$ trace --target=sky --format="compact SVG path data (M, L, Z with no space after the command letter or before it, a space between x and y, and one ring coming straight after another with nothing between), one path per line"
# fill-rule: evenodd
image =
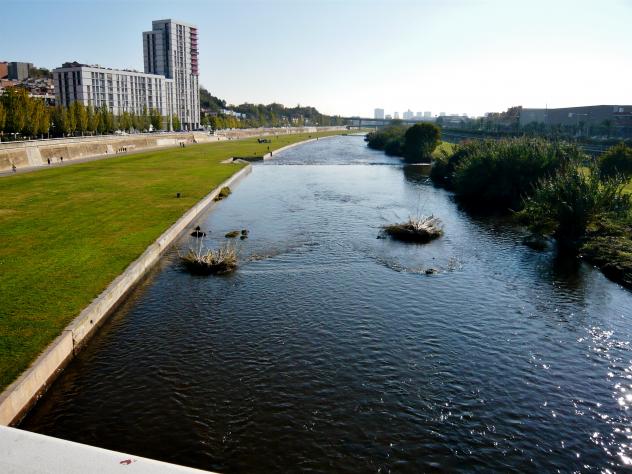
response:
M563 0L229 0L0 0L0 60L31 62L40 67L53 68L72 60L109 67L143 69L142 32L151 29L152 19L174 18L199 26L200 84L231 104L279 102L287 106L310 105L327 114L372 117L374 108L384 108L387 114L408 110L480 115L518 105L526 107L559 107L596 104L632 104L632 0L567 1Z

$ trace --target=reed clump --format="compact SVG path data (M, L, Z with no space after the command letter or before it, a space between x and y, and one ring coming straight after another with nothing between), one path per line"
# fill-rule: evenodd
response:
M201 244L196 248L190 248L186 254L180 256L184 267L191 273L200 275L221 274L232 272L237 268L237 252L234 246L226 244L217 249L208 249Z
M220 189L220 190L218 194L214 199L215 202L222 200L226 198L230 195L232 191L231 191L230 187L226 186L225 186Z
M383 230L386 234L395 239L410 242L425 243L429 242L443 235L443 227L440 219L431 214L430 216L410 217L408 221L401 223L384 226Z

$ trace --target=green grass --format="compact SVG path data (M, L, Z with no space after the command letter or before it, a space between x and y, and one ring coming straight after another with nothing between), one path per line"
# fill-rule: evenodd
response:
M220 164L222 160L232 156L261 155L266 152L308 138L307 133L273 138L271 144L257 144L255 139L227 141L142 153L16 175L0 179L0 389L11 383L63 329L72 319L98 295L163 232L187 210L214 188L245 165L239 164ZM336 133L319 133L311 136L324 136Z

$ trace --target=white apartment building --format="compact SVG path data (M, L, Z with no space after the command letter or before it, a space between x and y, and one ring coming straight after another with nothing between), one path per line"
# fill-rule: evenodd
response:
M152 21L152 30L143 33L144 68L145 73L162 75L174 81L175 112L179 117L183 127L187 129L197 129L200 125L199 77L198 61L198 32L195 26L185 23L169 19Z
M127 70L118 70L75 63L64 63L62 67L53 71L54 81L57 103L68 106L75 101L79 101L86 106L99 107L106 107L116 115L126 112L142 113L144 109L156 109L164 116L170 116L174 113L173 104L173 91L174 81L161 75L149 74Z
M126 112L142 113L145 107L149 110L156 109L165 117L178 116L183 129L194 130L200 128L200 111L197 30L194 26L172 20L152 21L152 31L143 32L144 68L146 72L113 69L76 63L64 63L61 68L53 70L56 100L58 104L68 106L74 101L80 101L86 106L101 107L106 106L116 115Z
M413 119L414 115L413 111L409 109L403 113L403 119L405 120L409 120Z
M380 108L375 108L374 111L374 119L384 119L385 113L384 114L384 109Z

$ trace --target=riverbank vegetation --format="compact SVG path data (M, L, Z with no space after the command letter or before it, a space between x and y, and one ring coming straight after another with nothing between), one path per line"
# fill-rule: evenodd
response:
M553 236L561 248L572 250L602 268L606 275L632 288L632 206L629 191L632 162L632 150L622 144L605 153L596 164L574 144L527 138L473 141L455 147L452 153L444 153L435 159L430 178L437 184L454 191L458 200L468 207L494 212L512 212L538 236Z
M367 143L370 148L383 151L390 156L398 156L403 158L407 163L430 163L433 153L440 142L440 132L438 127L430 123L420 123L409 127L397 122L391 125L369 133L366 138Z
M0 389L12 382L64 328L85 307L163 232L203 197L245 165L220 163L231 156L259 154L307 139L307 134L272 136L272 143L259 144L255 138L217 142L129 155L60 167L56 167L0 178L0 283L0 300L3 306L0 321ZM335 133L319 133L311 136L327 136Z

